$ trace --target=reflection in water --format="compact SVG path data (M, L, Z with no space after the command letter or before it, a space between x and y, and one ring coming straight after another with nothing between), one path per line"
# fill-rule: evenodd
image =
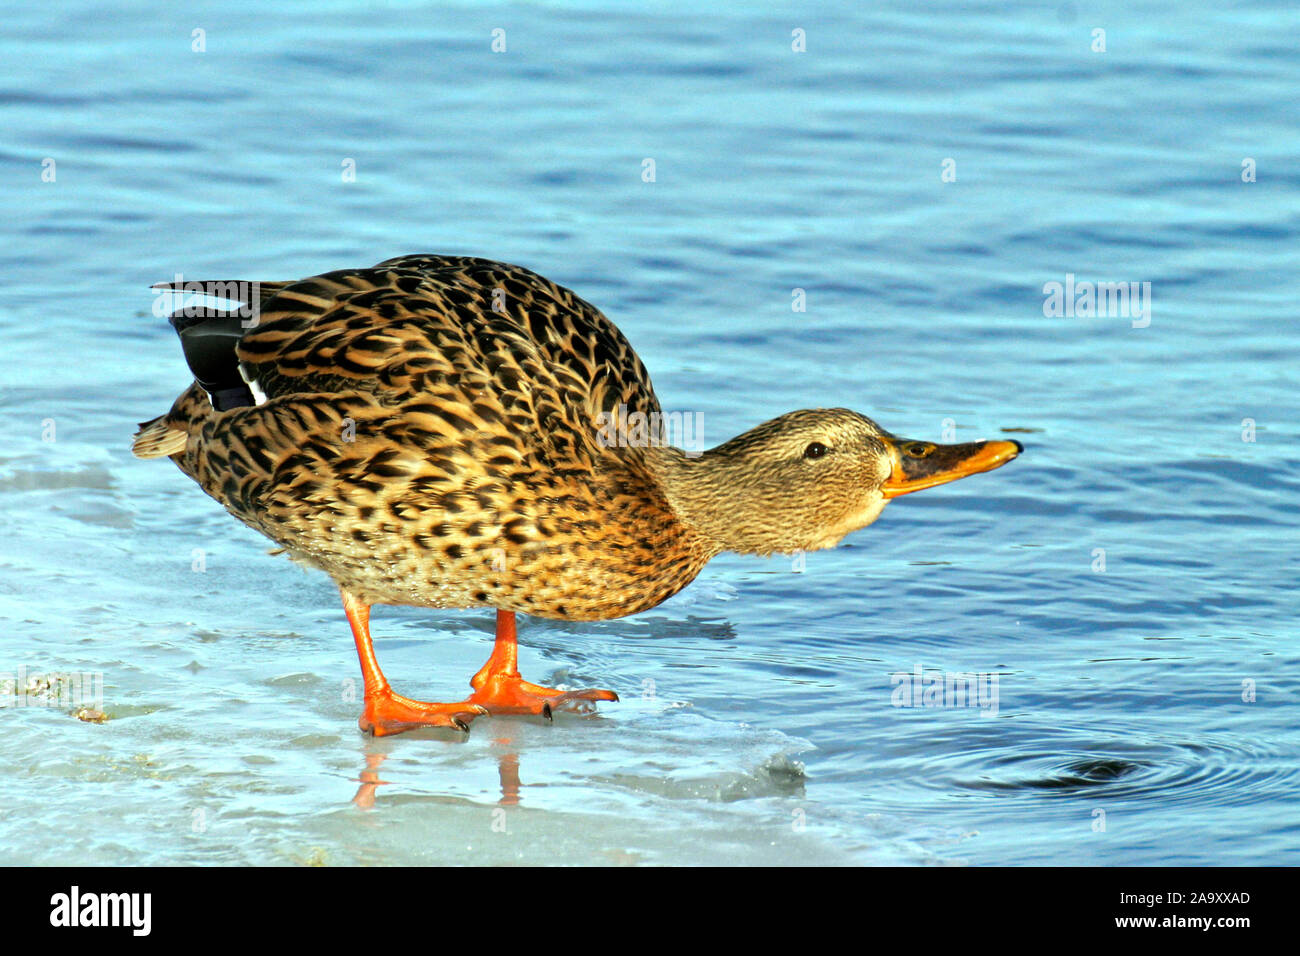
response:
M493 750L497 753L501 796L499 804L503 806L517 806L520 802L521 783L519 773L520 759L510 737L499 737L493 739ZM360 785L351 802L360 809L369 810L374 808L377 788L391 782L379 778L379 769L389 755L385 753L371 752L365 755L366 766L360 773L358 778Z
M387 758L387 754L375 753L367 753L366 758L366 769L361 772L359 778L361 784L351 802L361 809L372 809L375 801L375 791L378 786L389 782L379 779L378 770L383 761Z
M499 758L498 769L502 796L499 802L502 806L517 806L520 802L519 753L511 747L511 739L507 737L495 738L493 744Z

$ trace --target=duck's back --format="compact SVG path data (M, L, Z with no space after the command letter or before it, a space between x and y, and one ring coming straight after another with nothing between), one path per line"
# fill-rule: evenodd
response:
M599 310L570 291L523 267L477 258L412 254L386 261L373 268L336 271L293 283L272 285L253 327L244 336L237 352L246 376L254 379L268 398L287 394L365 391L386 402L447 391L470 396L486 383L505 393L517 393L511 405L558 404L567 417L582 417L584 426L623 405L628 411L659 412L659 405L645 367L621 332ZM545 429L549 408L542 408L538 421Z

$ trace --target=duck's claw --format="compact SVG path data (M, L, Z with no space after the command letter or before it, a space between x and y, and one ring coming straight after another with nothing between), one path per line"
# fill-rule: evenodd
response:
M517 675L493 674L480 683L469 700L482 705L493 715L514 714L539 715L550 721L555 712L594 713L596 701L618 702L619 696L611 690L591 689L564 691L533 684L524 680Z
M476 717L485 715L489 712L480 705L467 701L451 703L433 703L415 700L391 693L367 697L364 711L357 723L362 730L375 736L387 736L423 727L444 727L468 734L470 724Z
M595 712L595 703L599 701L618 702L620 697L614 691L602 689L585 689L562 692L546 700L542 715L551 720L554 711L559 711L583 714Z
M461 731L468 733L470 722L479 716L488 716L489 712L484 707L477 705L470 705L471 709L458 712L452 716L452 722Z

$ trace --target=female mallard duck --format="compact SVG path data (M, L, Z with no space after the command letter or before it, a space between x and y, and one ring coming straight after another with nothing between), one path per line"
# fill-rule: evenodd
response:
M722 550L761 555L827 548L876 519L890 498L998 467L1022 451L1012 440L943 445L897 439L865 417L842 408L792 411L704 453L690 455L631 425L662 420L649 375L623 335L602 313L570 291L524 268L476 258L416 255L293 282L200 284L208 291L246 303L239 311L173 316L196 380L165 415L141 426L132 449L139 458L169 456L233 515L281 545L294 559L327 572L340 587L365 677L361 728L380 736L428 725L460 728L481 713L545 714L619 699L611 690L560 691L525 682L516 667L515 613L576 621L615 618L652 608L683 588ZM393 693L376 660L367 623L371 604L497 608L496 643L487 664L471 679L472 695L457 703L425 703Z

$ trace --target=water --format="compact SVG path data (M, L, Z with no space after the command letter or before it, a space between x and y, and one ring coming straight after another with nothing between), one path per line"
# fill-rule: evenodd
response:
M1299 859L1300 651L1296 651L1297 327L1293 320L1300 231L1295 115L1300 29L1289 4L846 4L826 14L718 3L696 16L645 14L634 5L372 6L337 1L305 14L239 2L202 15L174 7L4 4L0 88L4 342L0 671L102 673L106 724L78 722L65 706L0 709L0 847L16 863L867 863L1282 864ZM791 559L718 558L685 593L647 614L604 624L522 621L522 669L532 679L614 687L625 699L594 719L480 720L463 743L431 731L375 741L356 732L355 653L331 583L275 557L169 464L129 457L133 423L162 413L187 381L178 346L147 286L170 277L284 279L425 250L490 256L534 267L603 307L640 350L666 408L701 412L710 445L792 407L850 405L909 438L1017 437L1027 452L1004 470L903 499L837 550ZM490 648L490 614L377 609L379 659L399 690L431 700L459 696ZM1151 319L1045 316L1043 286L1077 280L1151 282ZM893 707L893 674L996 673L998 707ZM1093 27L1106 29L1106 53L1091 51Z

